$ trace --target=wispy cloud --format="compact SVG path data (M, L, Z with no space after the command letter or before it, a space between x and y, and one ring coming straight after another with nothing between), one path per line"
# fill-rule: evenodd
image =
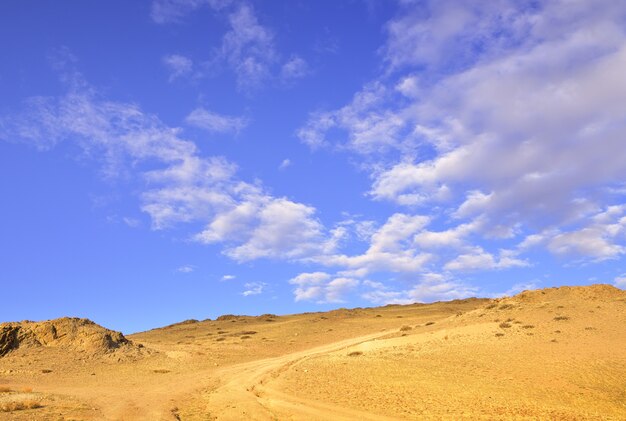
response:
M162 57L163 62L166 67L170 73L169 80L171 82L180 77L187 76L191 74L193 70L193 61L189 58L185 56L177 54L173 54Z
M242 117L238 117L220 114L201 108L197 108L188 115L185 120L189 124L210 132L223 133L238 133L248 125L248 119Z
M221 279L221 281L227 281L232 280L236 278L234 275L230 275L226 274L228 275L223 275Z
M262 294L267 286L267 284L262 282L250 282L243 285L247 289L242 292L242 294L244 297Z
M176 271L180 273L185 273L185 274L193 272L195 269L196 268L192 265L184 265L177 268Z
M155 0L152 5L151 15L154 21L161 24L181 22L184 16L203 7L207 7L216 13L218 17L227 21L228 29L223 35L220 46L214 50L214 55L204 62L204 67L217 68L224 65L234 73L238 90L245 93L250 93L260 88L269 82L291 83L308 75L310 71L307 61L301 56L293 54L286 58L277 50L274 31L260 22L253 6L249 2L224 0ZM180 54L173 54L165 57L164 62L170 71L170 81L193 73L194 77L206 76L210 73L203 70L192 72L193 62L191 58Z
M203 7L209 7L214 10L219 10L223 9L232 3L232 0L153 0L151 7L151 17L155 22L160 24L169 23L179 23L187 14Z
M284 159L279 166L279 169L282 170L283 170L291 166L292 164L291 160L289 159Z
M265 193L261 185L247 183L236 177L237 166L223 157L215 156L201 156L194 142L181 138L179 129L166 126L156 116L146 114L136 105L105 100L83 81L76 81L67 94L58 98L35 97L27 101L22 114L3 117L3 136L31 143L43 149L50 148L60 142L73 142L81 148L84 154L102 163L103 175L114 178L127 174L144 179L148 188L140 193L141 209L151 217L153 229L164 230L183 223L191 226L197 232L191 236L201 243L223 243L227 255L238 261L246 261L260 258L301 259L329 252L334 245L332 236L317 219L316 208Z

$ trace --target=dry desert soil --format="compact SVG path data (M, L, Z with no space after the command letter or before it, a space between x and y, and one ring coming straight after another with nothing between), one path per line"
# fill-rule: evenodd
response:
M125 337L85 319L66 318L42 322L0 323L0 420L375 420L400 419L499 420L626 420L626 292L607 285L564 287L530 291L499 299L469 299L429 304L397 305L282 316L222 316L217 320L189 321Z

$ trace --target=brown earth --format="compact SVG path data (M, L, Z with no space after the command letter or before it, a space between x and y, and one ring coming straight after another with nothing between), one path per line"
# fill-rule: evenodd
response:
M62 319L45 322L1 323L0 329L0 420L296 420L473 419L498 420L503 419L626 420L626 292L606 285L565 287L525 292L511 298L458 300L450 302L335 311L284 316L264 315L259 317L226 315L215 321L190 321L125 337L82 319Z

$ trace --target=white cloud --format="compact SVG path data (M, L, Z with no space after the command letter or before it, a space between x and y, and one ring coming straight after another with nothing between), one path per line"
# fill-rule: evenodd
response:
M386 65L384 76L365 85L347 105L334 111L316 111L298 132L301 141L314 148L331 147L356 153L372 176L371 198L413 208L440 206L444 213L452 216L449 230L423 234L415 239L423 245L439 241L460 246L471 239L456 230L475 221L481 221L480 229L472 233L475 244L502 239L552 234L539 243L558 255L578 255L595 261L623 255L625 238L620 229L593 220L623 198L615 186L626 177L626 150L623 146L626 116L626 80L622 77L626 64L626 5L609 1L572 3L567 1L539 2L533 8L514 1L503 0L489 3L464 1L405 3L401 14L387 25L388 39L383 49ZM522 262L507 258L503 263L491 253L463 254L450 268L515 266Z
M23 114L3 119L3 136L32 143L44 149L63 141L76 143L86 155L102 162L105 177L119 177L121 173L146 181L146 189L140 193L141 209L151 217L153 229L167 229L182 223L205 225L205 229L195 234L193 238L205 243L221 243L226 245L225 253L237 261L246 261L264 257L280 259L302 259L332 252L336 246L338 231L327 231L316 217L316 208L265 193L261 186L248 183L236 178L237 166L223 157L201 156L194 142L181 138L179 129L166 126L155 116L143 113L137 105L102 100L98 94L81 79L75 82L67 95L59 98L36 98L29 100Z
M379 282L366 281L362 284L370 289L362 294L362 298L367 300L376 305L395 304L409 304L417 302L430 302L438 300L448 300L465 298L476 295L477 291L476 289L461 282L452 280L447 275L436 273L424 273L414 285L407 289L401 290L393 290L384 284Z
M271 67L278 57L274 45L273 34L270 30L259 23L251 5L241 3L236 10L228 15L230 30L224 35L221 48L221 54L237 76L237 82L238 88L245 91L256 88L271 76Z
M245 286L246 290L242 292L242 296L247 296L258 295L264 292L264 291L267 286L267 284L262 282L252 282L244 284L244 288Z
M141 225L141 221L139 219L130 217L123 217L122 220L126 225L132 228L136 228L140 226Z
M189 124L211 132L222 133L238 133L248 125L248 120L243 117L237 117L220 114L201 108L197 108L190 113L186 118L185 121Z
M340 266L352 270L349 274L360 277L376 271L410 272L419 273L432 258L431 254L421 252L412 246L412 237L418 232L429 222L429 218L421 215L409 215L398 213L388 218L387 222L372 235L369 247L364 254L351 256L339 254L321 256L318 260L327 265Z
M204 6L208 6L215 10L220 10L232 3L232 0L153 0L151 8L151 16L154 21L159 24L180 22L185 15Z
M177 268L176 271L180 273L190 273L194 271L195 269L195 267L191 265L184 265Z
M626 274L619 276L614 279L614 285L619 288L626 290Z
M236 278L234 275L230 275L226 274L228 275L223 275L221 279L221 281L227 281L232 280Z
M282 80L286 81L290 81L304 77L310 72L309 67L306 61L302 58L296 55L294 55L287 61L282 65L281 72L280 76Z
M303 273L289 280L289 283L297 286L294 291L295 301L309 300L321 303L342 303L344 295L355 288L359 285L359 281L355 279L343 277L335 277L323 272L315 272L311 273Z
M178 78L192 74L193 66L193 61L188 57L177 54L172 54L163 57L163 62L165 66L166 66L170 73L169 80L171 82Z
M287 168L292 165L292 163L290 159L284 159L279 166L279 169L282 170L283 170Z
M453 260L448 262L444 266L444 270L459 271L484 270L502 269L514 267L520 267L529 266L529 262L517 258L515 252L510 250L500 250L499 257L496 257L490 253L486 252L477 246L471 253L461 254Z

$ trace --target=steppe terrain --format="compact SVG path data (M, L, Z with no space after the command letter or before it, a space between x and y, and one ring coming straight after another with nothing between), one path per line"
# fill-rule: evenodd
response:
M604 284L585 287L564 287L524 292L513 297L497 299L471 299L436 303L334 311L283 316L221 316L218 320L190 321L125 337L84 319L60 319L44 322L0 323L0 420L284 420L485 419L626 420L626 292Z

